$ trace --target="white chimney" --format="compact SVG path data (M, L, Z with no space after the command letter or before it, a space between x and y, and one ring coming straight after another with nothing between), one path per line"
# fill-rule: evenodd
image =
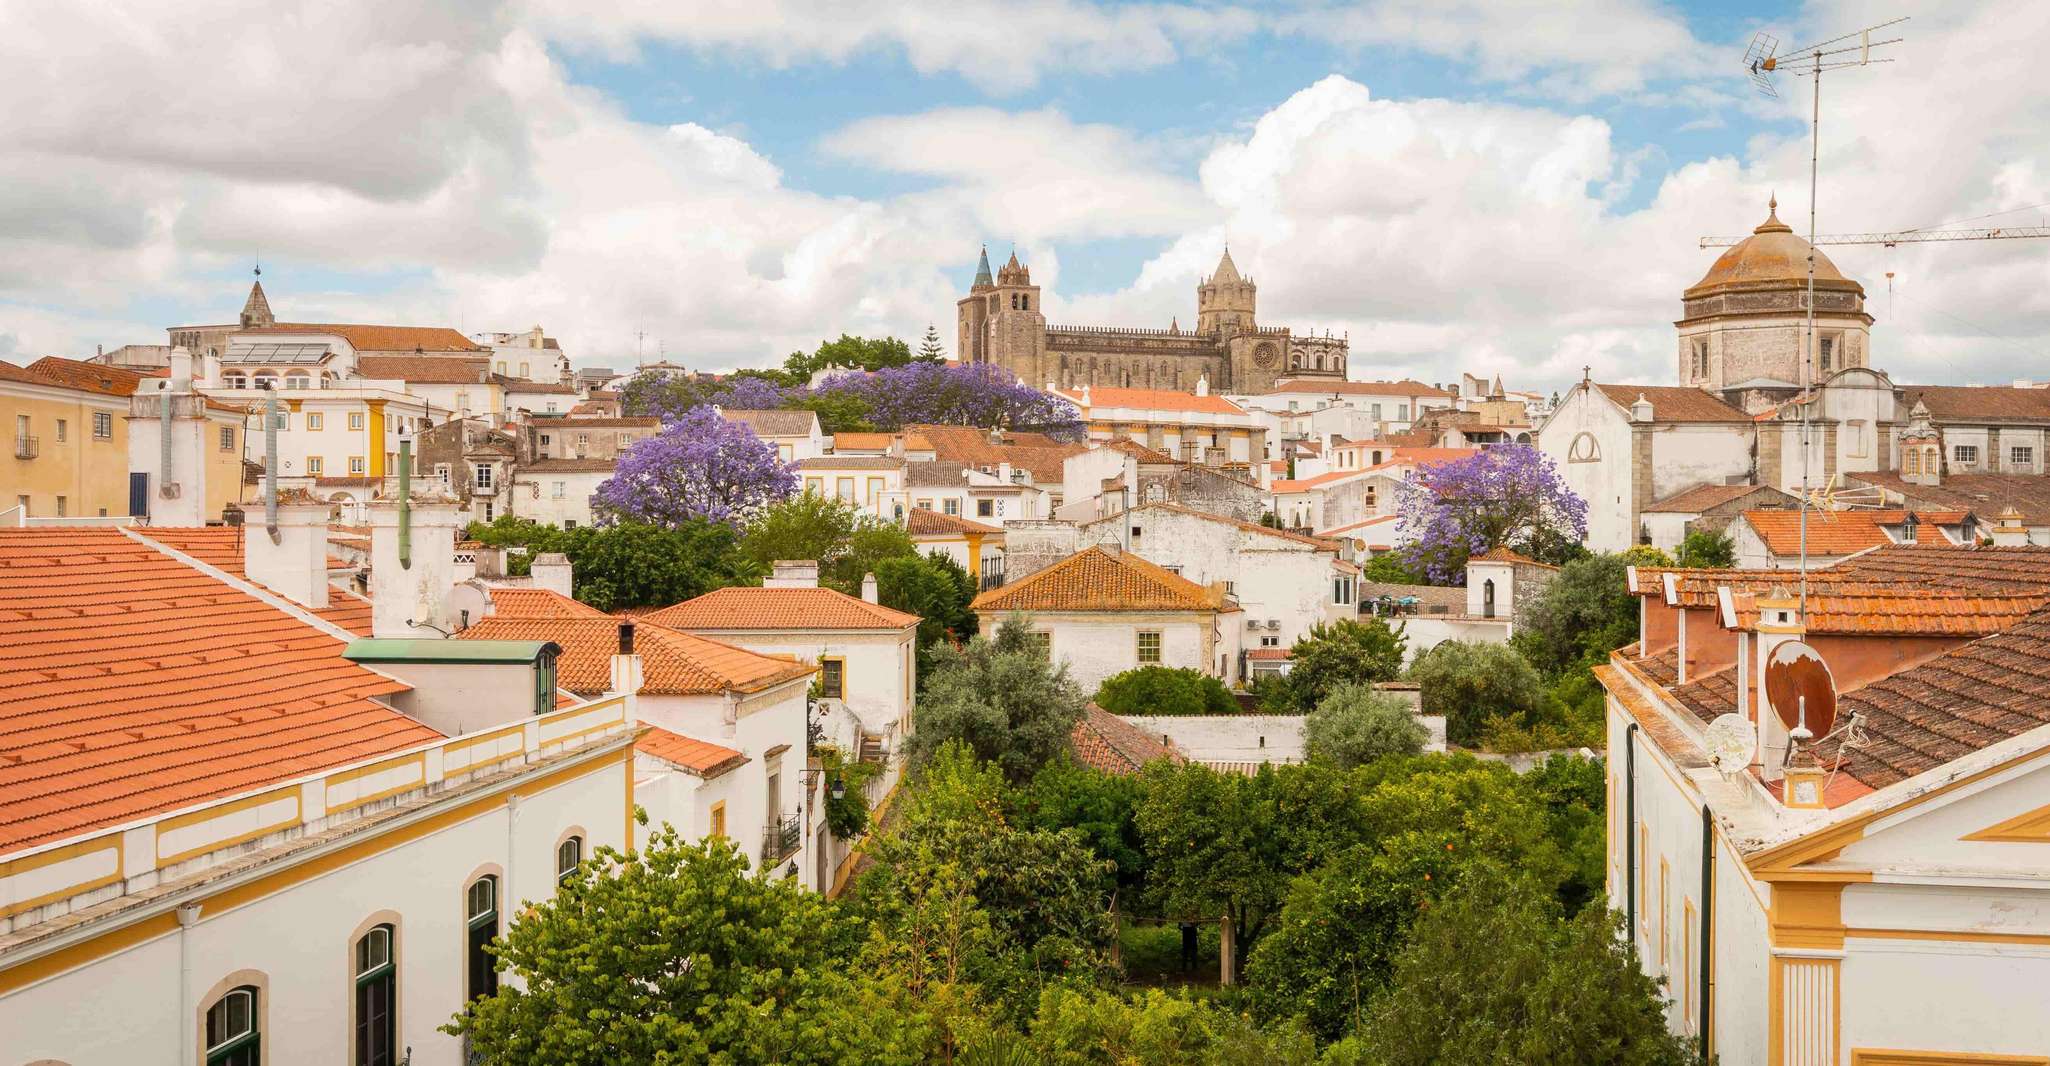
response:
M1200 397L1209 395L1209 386L1206 374L1200 375L1195 387L1195 395Z
M329 606L329 587L327 570L328 504L303 498L287 501L282 497L277 508L278 541L274 543L263 523L264 510L259 506L245 512L250 523L243 527L244 569L250 580L302 606L316 610Z
M1653 421L1654 415L1654 409L1652 403L1641 393L1631 407L1631 422L1647 423Z
M206 472L211 452L207 447L208 423L203 398L189 390L181 393L165 389L157 391L139 391L131 396L127 462L129 471L145 473L148 477L147 514L149 525L168 528L195 528L221 516L207 514Z
M861 588L861 598L867 602L873 604L879 603L879 596L877 580L874 573L870 572L864 576Z
M772 564L772 574L764 583L765 588L818 588L818 562L801 560L778 560Z
M572 596L573 568L563 553L550 552L537 555L530 564L530 574L535 587L547 589L566 597Z
M182 393L191 391L193 362L191 352L182 346L174 346L169 355L170 391Z
M377 637L439 637L452 627L446 617L448 595L454 584L454 542L463 520L460 505L444 499L413 500L410 509L410 553L407 566L401 564L400 539L401 527L398 500L378 498L368 506L372 534L370 591L373 605L372 634Z
M609 693L632 695L638 693L644 678L642 661L636 648L636 624L630 621L621 621L617 628L617 649L610 662Z
M2020 547L2029 545L2029 532L2023 524L2023 516L2010 504L1999 514L1996 526L1991 532L1991 540L1996 547Z
M216 352L210 350L203 354L198 365L198 384L207 387L219 387L221 382L220 358Z

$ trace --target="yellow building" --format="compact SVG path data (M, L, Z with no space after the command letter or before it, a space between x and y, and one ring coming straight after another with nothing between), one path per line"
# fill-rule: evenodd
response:
M74 376L49 373L50 365L72 361L44 359L31 369L0 362L0 416L12 431L13 447L0 464L0 511L18 507L31 517L126 515L128 511L128 399L141 375L113 367L91 367L95 375Z

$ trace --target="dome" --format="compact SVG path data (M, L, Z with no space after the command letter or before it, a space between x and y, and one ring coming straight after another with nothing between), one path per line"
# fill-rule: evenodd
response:
M1684 298L1691 299L1721 291L1796 288L1806 286L1809 244L1776 216L1776 200L1770 201L1768 218L1748 237L1724 252L1699 282L1685 291ZM1855 291L1862 295L1862 286L1841 274L1825 253L1817 252L1815 266L1816 288Z

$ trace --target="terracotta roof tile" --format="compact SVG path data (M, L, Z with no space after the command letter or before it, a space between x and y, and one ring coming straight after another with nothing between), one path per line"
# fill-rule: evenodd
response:
M1115 553L1096 545L1012 583L980 593L970 605L979 612L1038 611L1191 611L1220 610L1224 605L1221 595L1129 553Z
M1369 382L1312 378L1282 378L1274 382L1271 392L1292 392L1320 394L1369 395L1398 395L1452 399L1452 392L1410 379L1391 381Z
M1679 386L1654 386L1615 384L1595 384L1596 388L1627 412L1641 395L1653 405L1653 422L1752 422L1752 416L1699 388Z
M1219 414L1245 414L1245 410L1221 395L1213 394L1200 396L1192 392L1141 388L1091 387L1086 406L1092 409L1109 408ZM1080 406L1085 405L1081 388L1057 389L1058 394Z
M134 531L145 538L244 580L251 580L246 573L243 538L248 527L208 526L204 527L146 527ZM324 608L301 608L359 637L370 637L372 632L372 606L369 600L353 592L345 582L330 582L329 605Z
M1137 459L1143 463L1159 465L1164 464L1180 465L1180 461L1168 454L1126 438L1121 438L1104 443L1102 447L1120 451Z
M825 470L898 470L906 464L903 459L890 456L858 455L841 455L837 454L805 458L793 464L795 469L802 471Z
M1482 555L1473 557L1474 561L1506 563L1520 565L1535 566L1554 571L1559 567L1541 563L1505 546L1498 545Z
M1945 474L1939 486L1927 486L1909 483L1894 472L1845 474L1849 481L1887 490L1890 500L1902 501L1917 508L1972 510L1990 526L1992 519L2002 510L2010 505L2020 512L2026 526L2050 525L2050 478L2026 473Z
M1171 745L1091 703L1071 732L1071 746L1078 762L1085 766L1107 773L1122 775L1136 774L1149 763L1164 759L1174 763L1186 763L1186 758Z
M1791 503L1794 498L1769 486L1753 485L1698 485L1658 501L1643 509L1645 513L1702 513L1712 508L1733 502L1755 493L1763 493L1776 499Z
M1980 424L1990 421L2050 423L2050 389L2021 389L2004 386L1931 386L1905 385L1899 387L1901 410L1911 410L1917 402L1923 403L1936 421L1957 421Z
M956 534L1001 534L1003 529L921 507L913 509L906 514L906 531L913 536Z
M145 375L135 370L52 356L46 356L28 365L27 372L62 384L69 387L110 396L131 396L137 391Z
M0 800L0 851L10 851L235 793L434 740L439 734L370 698L404 691L408 686L341 658L344 643L306 623L114 529L0 530Z
M362 378L376 380L395 380L424 384L459 384L474 385L486 383L492 379L489 362L485 359L423 356L364 356L358 359L357 370Z
M730 748L684 736L658 726L646 726L635 742L636 751L652 756L702 778L715 778L746 763L750 760L744 753Z
M971 467L996 469L1002 463L1025 469L1039 482L1059 482L1063 476L1063 464L1068 457L1087 450L1087 444L1061 442L1045 434L1033 432L1001 431L994 434L997 440L991 441L992 432L980 428L908 423L904 428L907 450L931 450L936 460L963 464Z
M1837 585L1811 582L1806 609L1806 629L1810 634L1913 636L1983 636L2009 629L2050 601L2050 591L1996 595L1982 595L1917 586ZM1733 592L1731 598L1739 628L1752 629L1762 616L1756 601L1771 591L1754 588Z
M839 432L833 436L833 446L836 451L843 449L888 449L895 438L895 434L884 432L848 432Z
M816 414L809 410L795 410L773 409L766 410L722 409L721 414L726 420L745 424L759 436L804 436L809 434L816 421Z
M609 617L606 613L579 601L548 589L533 587L504 587L494 586L489 589L493 610L493 617Z
M1806 522L1807 549L1810 555L1837 556L1895 544L1885 529L1903 524L1907 512L1858 510L1836 511L1809 510ZM1747 510L1741 515L1775 556L1798 556L1801 549L1802 510L1798 509L1783 510ZM1966 516L1961 512L1916 512L1918 520L1925 526L1956 525Z
M829 588L728 587L646 614L645 620L680 630L726 630L901 629L918 624L919 617L876 605Z
M476 344L456 330L443 327L425 327L348 324L278 323L274 326L236 331L242 334L265 335L296 333L320 333L340 336L358 351L441 352L490 352L490 348Z
M788 659L764 655L652 624L644 618L636 621L635 649L642 661L642 694L661 695L716 694L731 690L749 692L810 674L816 668ZM492 615L455 634L457 639L486 640L552 640L563 649L557 661L558 684L574 693L590 695L606 692L611 686L611 664L618 647L621 620L607 616L577 616L513 617Z

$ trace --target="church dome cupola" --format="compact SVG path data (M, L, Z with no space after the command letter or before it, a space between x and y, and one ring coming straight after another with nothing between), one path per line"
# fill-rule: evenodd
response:
M1810 244L1776 216L1776 198L1769 200L1768 218L1754 229L1753 235L1726 250L1696 284L1685 291L1686 300L1728 292L1784 290L1788 287L1806 288ZM1815 255L1815 281L1818 292L1825 289L1856 293L1861 300L1864 292L1858 283L1845 277L1828 257L1818 250Z

